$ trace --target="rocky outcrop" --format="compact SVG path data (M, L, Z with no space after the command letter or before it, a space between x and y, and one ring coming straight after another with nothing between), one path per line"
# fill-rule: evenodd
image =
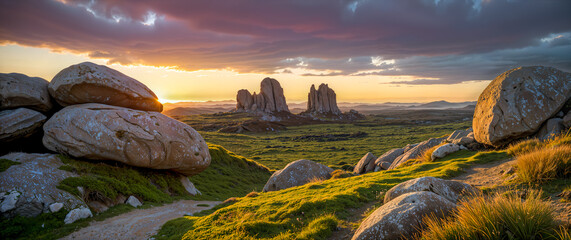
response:
M439 158L442 158L452 153L459 151L461 148L461 146L453 143L447 143L437 148L432 152L431 157L431 158L433 161Z
M384 202L387 203L403 194L414 192L419 192L426 191L431 192L443 197L452 202L455 203L463 196L472 196L480 192L479 190L472 186L461 182L441 179L432 177L422 177L420 178L412 179L401 183L391 188L385 195Z
M369 152L364 156L363 156L354 168L353 172L356 174L362 174L370 172L374 170L375 166L375 161L376 157L371 153Z
M150 89L140 82L120 72L102 65L98 65L90 62L85 62L79 64L73 65L60 71L52 80L48 86L50 94L60 105L65 106L87 103L99 103L123 107L140 110L161 112L163 107L156 96Z
M325 84L322 83L316 91L315 87L316 86L312 84L310 91L308 95L308 100L306 113L327 114L340 115L341 113L337 105L335 92Z
M24 107L36 110L42 112L47 112L53 107L48 90L48 81L38 77L29 77L23 74L15 73L8 74L0 74L0 109L8 109Z
M247 90L243 89L238 91L237 100L236 111L241 112L264 113L289 112L286 102L282 87L277 80L270 78L264 78L261 83L261 89L259 94L254 93L253 95Z
M11 153L0 157L1 158L21 163L16 165L10 166L8 170L0 173L0 192L9 192L16 191L21 194L12 210L5 213L9 216L13 216L17 215L29 217L36 216L43 212L50 212L50 206L54 203L63 203L63 207L68 210L79 207L85 206L85 203L70 193L56 188L63 179L78 176L70 172L59 169L63 164L59 158L54 154Z
M388 170L396 158L403 154L404 154L404 148L396 148L398 149L393 149L385 153L375 160L375 167L374 171L376 172L382 170Z
M443 138L432 138L423 142L422 142L406 151L401 155L395 159L389 168L389 170L395 169L407 161L411 159L414 159L419 157L428 149L438 145L445 139L445 137Z
M194 175L204 170L209 166L211 158L205 141L193 128L183 123L156 112L148 112L101 104L86 104L69 106L58 112L44 124L44 132L43 143L50 150L80 158L117 161L134 166L158 169L170 169L186 175Z
M549 67L533 66L535 67L522 67L510 70L500 75L493 80L480 95L475 110L473 121L474 136L478 142L498 147L508 144L514 140L531 135L538 131L545 121L558 113L565 103L571 96L571 74Z
M466 130L457 130L452 133L446 140L447 142L456 144L461 145L468 145L474 142L475 142L474 136L472 128L470 128Z
M314 179L330 179L332 171L334 170L324 165L308 160L302 159L290 163L283 169L275 172L270 178L265 185L263 189L264 192L272 191L276 191L297 186L300 186L308 183Z
M30 109L24 108L19 108L17 109L0 111L0 142L10 142L18 139L25 138L29 137L40 130L42 125L46 120L46 116L39 112Z
M351 239L355 240L382 239L396 239L407 238L420 231L423 227L422 222L422 218L432 215L439 217L443 217L448 215L456 208L456 204L439 195L432 192L422 191L424 192L412 192L401 195L389 202L378 208L363 221Z

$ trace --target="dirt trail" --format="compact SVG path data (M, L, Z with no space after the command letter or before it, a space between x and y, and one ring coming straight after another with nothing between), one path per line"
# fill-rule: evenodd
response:
M102 239L147 239L151 236L157 233L161 226L168 221L186 215L190 215L200 211L209 209L222 202L216 201L205 201L183 200L162 206L145 209L139 209L107 219L103 221L94 221L87 227L73 233L63 238L64 240L71 239L93 240ZM209 206L198 206L200 204Z
M512 158L504 160L483 164L475 165L465 170L466 172L452 179L453 180L457 180L480 188L484 187L488 187L488 188L501 185L507 178L502 174L508 170L515 165L515 159Z

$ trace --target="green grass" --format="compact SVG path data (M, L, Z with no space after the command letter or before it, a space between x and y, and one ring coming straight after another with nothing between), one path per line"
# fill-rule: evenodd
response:
M315 239L322 239L329 236L332 229L349 216L347 209L358 207L367 202L375 201L380 192L385 191L397 184L410 179L425 176L448 178L457 175L472 164L489 162L504 159L509 156L505 151L483 152L478 153L463 150L452 154L438 161L425 163L393 170L371 173L358 176L336 179L332 179L274 192L261 193L255 197L243 197L234 202L216 209L207 215L199 216L190 216L173 220L164 225L156 237L158 239L255 239L263 238L280 239L310 238Z
M13 161L6 159L0 159L0 172L4 172L5 171L11 166L21 164L18 162Z
M452 133L454 130L463 129L471 126L471 122L452 123L436 125L384 125L374 124L375 118L368 116L368 119L349 124L322 124L288 127L287 131L260 133L246 133L242 134L199 131L207 142L218 144L235 153L256 161L272 169L281 169L290 162L301 159L308 159L338 169L342 169L344 164L340 165L337 163L342 162L349 166L354 166L365 153L370 152L378 156L393 148L401 148L408 144L421 142L430 138ZM309 135L322 136L329 134L354 134L354 137L338 138L333 141L314 141L302 138ZM365 136L357 134L365 132ZM348 170L348 166L343 169Z

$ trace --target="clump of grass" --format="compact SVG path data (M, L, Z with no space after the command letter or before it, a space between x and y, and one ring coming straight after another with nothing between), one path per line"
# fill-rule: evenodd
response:
M530 152L538 149L542 147L544 144L543 142L535 138L531 139L525 140L511 145L506 149L508 154L513 155L511 156L516 156Z
M5 171L11 166L21 164L18 162L13 161L6 159L0 159L0 172L4 172Z
M547 139L544 144L545 144L546 147L553 147L563 145L571 145L571 129L566 132L555 136L552 138Z
M354 176L356 175L351 172L339 169L334 171L331 174L332 177L330 178L334 179L345 178Z
M332 214L328 214L317 218L310 222L307 227L302 230L296 237L296 239L325 239L330 236L332 232L337 226L340 220Z
M517 156L517 171L519 179L524 182L531 183L539 183L559 178L568 177L571 173L571 145L557 145L553 147L543 148Z
M440 219L433 216L425 219L426 228L416 239L534 239L553 239L557 231L557 225L554 219L553 211L551 206L548 202L541 200L539 192L529 193L525 200L512 195L507 195L497 194L491 197L479 196L462 203L452 215L444 219Z

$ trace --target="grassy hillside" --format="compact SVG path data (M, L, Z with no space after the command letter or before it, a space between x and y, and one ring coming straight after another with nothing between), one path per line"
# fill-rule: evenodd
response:
M424 176L430 176L444 178L449 178L462 172L462 168L466 168L471 164L488 162L507 158L508 154L504 151L480 152L460 151L436 162L430 162L388 171L372 173L353 177L316 182L302 186L274 192L255 194L251 197L241 197L235 202L221 207L210 215L187 217L172 220L163 226L156 239L253 239L260 238L283 239L325 239L337 225L344 222L349 215L348 209L358 207L367 202L376 201L382 198L382 193L398 183L411 179Z

